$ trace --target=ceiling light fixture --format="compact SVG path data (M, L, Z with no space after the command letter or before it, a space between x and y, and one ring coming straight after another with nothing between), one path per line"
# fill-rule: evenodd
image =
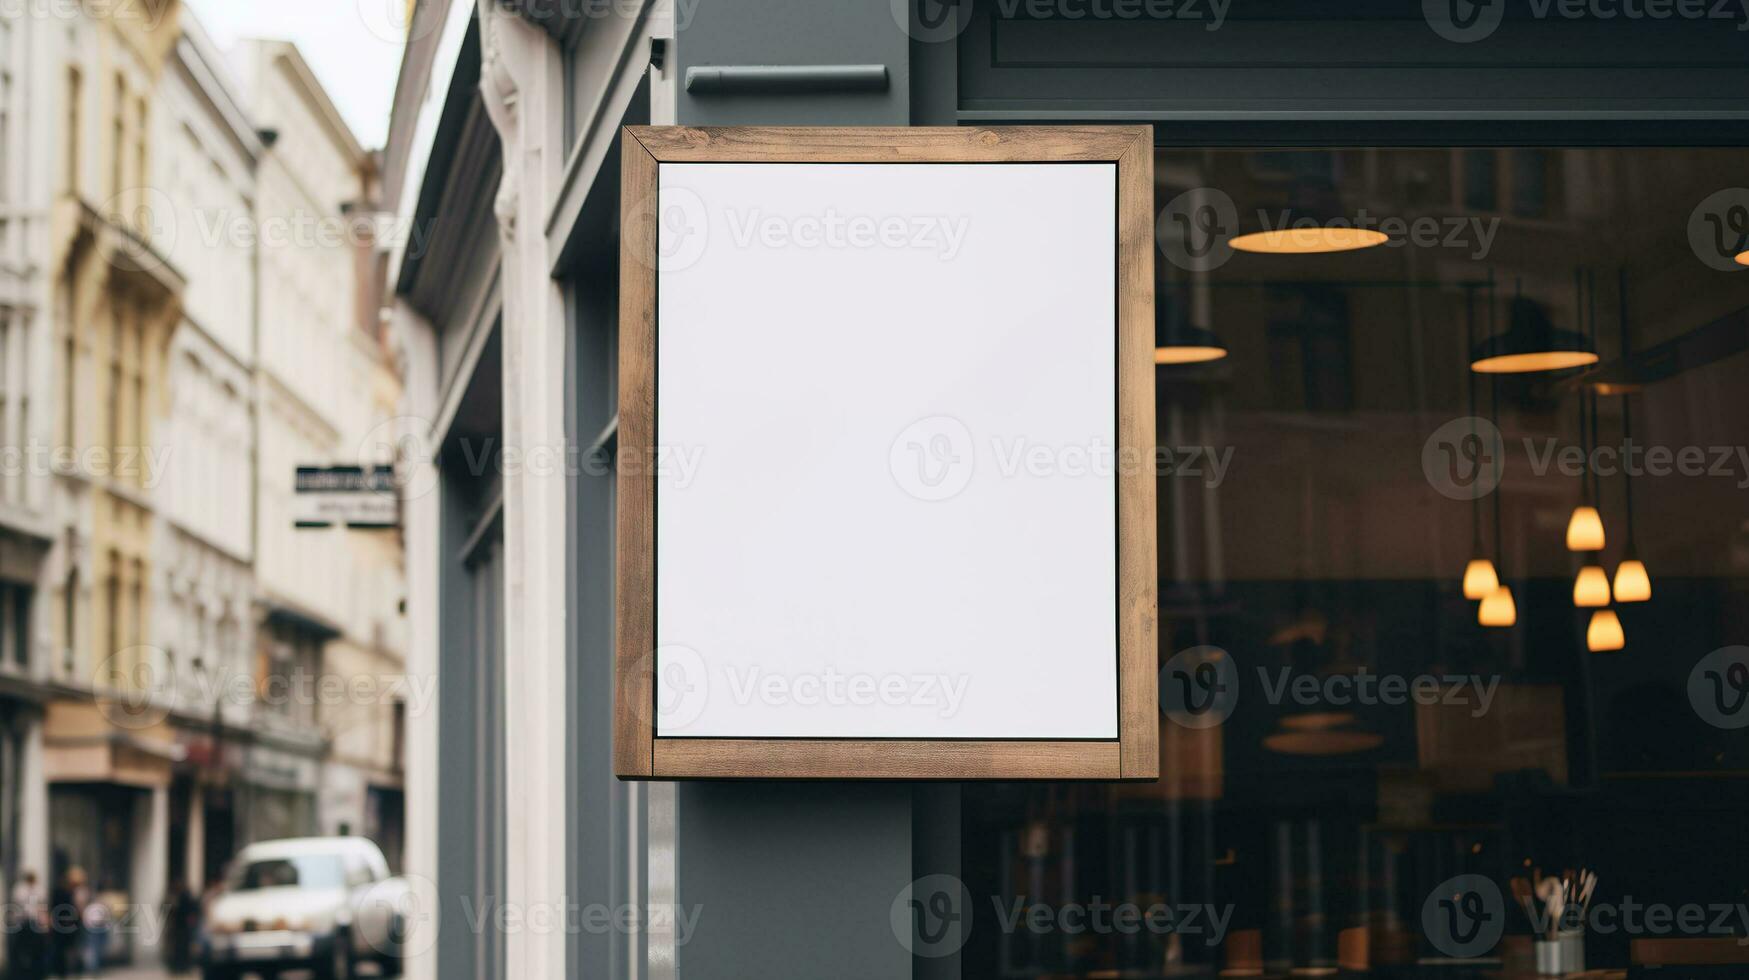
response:
M1585 565L1580 570L1575 580L1573 592L1573 602L1576 607L1585 608L1607 607L1610 602L1610 584L1608 575L1600 565Z
M1643 602L1651 599L1651 584L1646 567L1638 557L1634 517L1633 484L1630 466L1622 466L1627 540L1623 560L1617 567L1614 582L1614 600L1619 603ZM1626 267L1618 269L1618 301L1621 329L1622 361L1627 363L1630 349L1627 321ZM1621 400L1623 444L1628 445L1631 441L1632 407L1625 393Z
M1465 566L1462 582L1462 591L1465 598L1471 600L1483 600L1499 586L1498 574L1491 560L1483 555L1481 531L1481 495L1476 495L1472 500L1472 557ZM1475 283L1465 283L1466 309L1466 345L1473 345L1475 318ZM1472 371L1468 376L1469 417L1473 420L1477 418L1476 375ZM1471 440L1480 440L1472 421Z
M1516 606L1510 587L1501 583L1495 590L1482 600L1478 612L1478 620L1481 625L1487 627L1510 627L1516 624Z
M1276 254L1280 255L1333 253L1359 250L1379 246L1389 241L1389 236L1377 230L1358 228L1341 225L1308 226L1259 231L1236 236L1228 244L1235 250L1258 254Z
M1588 465L1581 471L1581 501L1571 514L1566 533L1566 546L1570 551L1581 552L1601 551L1605 546L1606 536L1600 514L1594 504L1593 484L1595 476L1590 467L1595 431L1594 402L1586 390L1580 389L1578 394L1579 426L1581 448ZM1576 271L1576 311L1583 305L1583 292L1580 287L1579 275Z
M1605 652L1622 650L1625 645L1625 636L1617 613L1612 609L1597 609L1592 615L1587 630L1587 646L1591 652Z
M1157 366L1203 363L1224 358L1229 354L1227 348L1212 331L1189 323L1182 304L1174 293L1170 292L1157 301L1154 361Z
M1593 345L1580 333L1555 326L1541 304L1522 296L1519 286L1511 303L1508 329L1471 348L1471 370L1481 373L1506 374L1562 370L1594 364L1599 359Z

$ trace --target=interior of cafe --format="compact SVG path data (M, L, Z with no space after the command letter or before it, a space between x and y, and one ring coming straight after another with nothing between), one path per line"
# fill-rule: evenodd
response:
M1156 331L1161 779L1145 783L967 783L962 808L963 879L980 902L963 951L966 977L1749 977L1749 401L1749 150L1681 148L1169 149L1156 150ZM1164 909L1177 928L1007 928L998 909L1124 906ZM1442 934L1442 915L1475 919Z

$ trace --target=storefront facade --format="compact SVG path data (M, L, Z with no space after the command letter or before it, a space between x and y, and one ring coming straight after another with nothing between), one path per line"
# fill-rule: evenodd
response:
M1727 902L1749 872L1749 855L1732 835L1749 761L1741 732L1684 693L1692 667L1742 641L1745 495L1733 482L1679 474L1682 449L1749 442L1730 372L1741 368L1745 280L1729 278L1748 131L1741 32L1716 16L1603 17L1588 9L1363 5L1314 14L1300 6L723 2L592 5L452 1L417 5L384 173L419 242L392 255L394 340L409 380L404 434L411 675L442 679L435 710L409 716L407 866L439 899L410 968L416 976L841 977L1280 975L1409 968L1449 954L1418 920L1426 891L1460 873L1512 878L1520 861L1598 868L1609 901ZM1212 723L1162 716L1160 781L1116 787L1076 784L618 782L611 761L621 125L981 126L1152 123L1157 232L1160 635L1163 704L1182 661L1242 667L1242 703ZM1049 912L1110 902L1212 911L1220 934L1002 926L1014 898ZM894 925L907 887L941 874L963 884L976 913L964 944L925 949ZM1557 324L1592 358L1581 372L1492 375L1484 365L1488 339ZM1478 678L1490 701L1477 716L1406 698L1341 699L1367 678ZM1347 256L1324 247L1246 251L1229 240L1311 222L1381 229L1392 244ZM1474 493L1441 450L1441 426L1494 427L1507 474ZM1661 935L1612 936L1587 948L1600 967L1677 962ZM1463 593L1465 561L1486 558L1515 607L1506 620ZM468 930L445 925L480 904L577 927ZM1596 450L1640 442L1668 450L1664 475L1601 465ZM1595 504L1612 538L1602 551L1561 547L1571 511ZM590 929L588 909L672 910L619 928ZM1632 599L1618 566L1641 557L1657 583L1650 601ZM1577 601L1593 553L1620 601Z

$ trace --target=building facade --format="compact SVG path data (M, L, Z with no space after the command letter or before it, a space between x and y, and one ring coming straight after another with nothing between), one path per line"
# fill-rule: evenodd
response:
M186 278L164 255L170 228L158 222L154 98L174 56L176 4L147 5L134 16L91 16L55 21L44 50L58 52L60 116L51 130L61 135L49 250L55 282L56 349L54 414L58 422L56 445L72 448L69 463L55 468L57 543L52 555L54 676L66 689L46 705L44 746L50 832L45 881L79 867L113 907L152 906L165 894L169 789L176 750L174 732L161 715L113 710L151 696L151 685L171 668L154 644L158 514L153 465L166 383L165 349L181 315Z
M1542 783L1583 792L1611 815L1589 826L1641 888L1729 893L1749 864L1733 843L1662 878L1640 863L1668 807L1679 825L1716 843L1734 820L1711 800L1741 798L1742 740L1698 723L1682 692L1688 668L1741 629L1741 500L1691 482L1665 499L1682 541L1659 559L1695 571L1708 625L1685 634L1680 657L1602 661L1571 605L1570 553L1523 544L1563 527L1578 486L1521 476L1474 514L1424 479L1420 454L1440 422L1490 413L1516 438L1571 437L1576 402L1607 398L1603 429L1708 441L1741 426L1698 404L1728 403L1729 343L1655 397L1649 346L1697 344L1706 324L1740 333L1741 281L1728 282L1731 234L1696 266L1713 193L1727 193L1749 130L1725 87L1743 80L1739 34L1703 19L1555 19L1512 8L1501 21L1369 5L1342 11L1057 4L628 3L599 8L534 2L418 3L385 162L386 195L430 231L431 248L392 251L393 325L407 380L405 444L424 469L408 481L409 671L444 678L434 712L410 718L408 868L435 885L412 976L838 977L1319 975L1449 957L1413 920L1441 876L1539 854L1521 814L1571 814ZM1145 786L619 783L610 768L614 491L610 468L615 436L619 206L617 131L622 124L952 126L1154 124L1162 327L1159 426L1166 448L1236 446L1257 468L1222 485L1161 478L1161 666L1179 651L1220 642L1254 663L1333 674L1436 672L1478 663L1516 687L1524 705L1468 727L1438 711L1291 713L1248 692L1239 723L1206 733L1162 724L1162 780ZM1184 206L1212 186L1240 203L1227 224L1363 213L1501 230L1500 243L1379 249L1365 268L1200 265L1177 233L1229 217ZM939 874L967 884L981 919L1028 899L1079 908L1117 894L1238 909L1231 940L1198 949L1190 939L983 926L963 950L919 951L903 924L905 889ZM1602 307L1603 380L1479 384L1468 369L1474 340L1529 317L1518 291L1573 326ZM1471 550L1485 551L1546 609L1532 632L1478 621L1453 572ZM675 908L677 917L621 928L455 930L432 925L496 901L525 916L586 907ZM1173 366L1171 332L1188 324L1228 341L1214 367ZM1623 938L1592 954L1621 967L1678 955ZM1626 251L1590 251L1629 223L1648 232ZM546 452L576 463L542 470L505 461ZM1692 751L1667 746L1666 722L1691 735ZM1646 512L1609 489L1611 513ZM1631 737L1596 719L1644 721ZM1652 635L1677 628L1644 608Z
M292 481L298 466L389 463L393 446L378 435L394 416L401 393L379 328L376 276L376 158L361 148L295 47L281 42L250 42L240 56L251 117L268 138L257 180L254 221L260 233L255 408L258 430L255 482L257 490L256 647L262 675L293 692L317 677L374 677L368 703L332 703L320 698L269 696L247 769L259 776L280 774L252 789L250 840L344 830L399 838L394 814L400 791L397 758L402 644L400 539L396 532L299 525Z
M252 677L255 527L254 496L255 245L249 233L255 195L255 171L264 148L246 116L228 63L192 18L187 18L155 102L158 131L154 188L163 195L173 236L166 256L189 279L181 314L165 354L168 396L156 425L165 454L163 473L155 490L160 515L154 551L160 558L153 643L170 671L164 687L175 709L170 717L179 751L168 799L168 875L196 893L219 875L238 842L240 751L251 721L250 705L234 696L236 682Z
M222 53L175 0L119 5L23 5L0 12L0 466L0 885L9 891L26 870L51 883L76 866L118 917L150 914L178 884L197 892L219 880L237 849L254 840L319 833L371 834L399 861L402 735L409 686L402 674L404 576L399 532L296 529L292 479L296 466L348 463L393 450L375 437L400 403L400 379L381 339L373 156L358 145L291 44L263 41ZM157 930L122 928L111 934L109 956L149 960ZM322 677L370 675L369 690L334 695Z

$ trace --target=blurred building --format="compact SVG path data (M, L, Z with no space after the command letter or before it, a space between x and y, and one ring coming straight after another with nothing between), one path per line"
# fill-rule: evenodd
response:
M257 741L245 770L252 782L249 839L320 833L361 833L382 842L392 863L398 864L400 778L398 761L404 576L399 531L310 526L300 516L292 481L298 466L391 464L392 445L378 436L397 411L401 385L382 339L378 316L376 156L362 148L293 44L252 40L236 53L250 114L266 145L256 177L255 220L259 235L258 357L254 387L257 440L256 654L259 674L287 688L265 691L256 720ZM304 697L301 689L313 678L363 679L363 697Z
M222 53L175 0L142 3L0 9L0 870L5 890L28 868L49 880L78 865L117 912L161 901L173 881L197 888L218 878L238 848L257 839L325 833L367 834L399 865L405 692L400 531L297 527L296 468L388 462L391 445L376 437L400 403L400 376L381 338L375 155L361 148L292 44L254 41ZM118 934L111 952L129 953L129 938Z
M56 543L51 559L54 695L46 705L43 772L48 785L49 875L83 867L97 892L114 904L156 903L167 880L168 791L177 748L170 726L157 713L113 710L116 703L91 694L136 687L169 667L153 647L152 593L160 565L154 547L159 519L150 451L163 435L152 430L166 392L164 352L180 316L187 281L162 251L171 229L158 222L153 166L153 103L174 51L178 10L172 2L143 5L137 13L36 21L28 29L44 33L37 51L58 64L60 113L46 128L61 137L40 148L59 176L50 210L49 270L54 279L55 390L46 405L58 422L56 442L70 451L53 465Z
M188 277L182 311L166 355L167 391L157 425L161 446L170 447L155 494L162 517L154 550L161 560L152 642L170 668L164 694L174 699L173 732L180 751L169 791L169 872L196 887L216 875L237 846L244 745L249 737L250 705L230 695L231 683L251 676L254 664L247 641L253 624L255 537L254 490L255 428L254 407L256 252L247 232L256 195L256 169L265 149L241 106L241 97L223 57L192 18L186 17L155 105L154 188L174 237L164 245L167 258Z

